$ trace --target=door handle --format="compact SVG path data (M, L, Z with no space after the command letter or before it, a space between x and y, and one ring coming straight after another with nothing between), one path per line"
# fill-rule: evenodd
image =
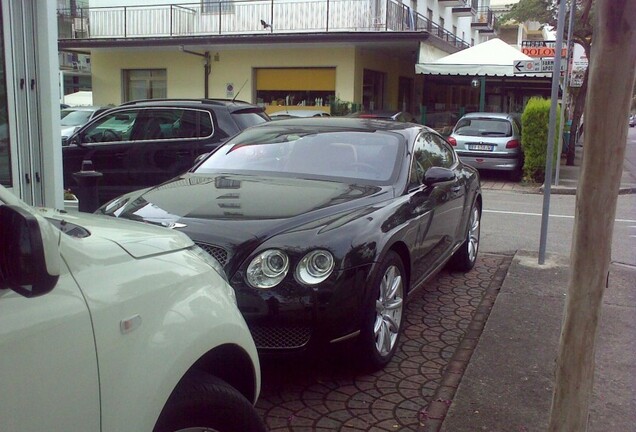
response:
M36 81L34 80L36 79L31 79L30 84L31 91L32 90L34 90Z
M20 81L20 89L23 90L24 88L25 83L25 79L23 78L21 78Z
M451 187L451 192L456 193L460 192L462 188L460 187L462 186L453 186L455 187Z
M30 184L31 182L31 178L29 174L30 173L25 173L25 180L27 184Z

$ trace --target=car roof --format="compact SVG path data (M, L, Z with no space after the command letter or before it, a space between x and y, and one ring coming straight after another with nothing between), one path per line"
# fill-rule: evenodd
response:
M371 132L379 130L394 131L401 131L416 128L423 128L430 129L423 126L411 123L403 122L398 122L391 120L368 118L336 117L309 117L307 118L291 118L264 123L251 127L253 128L291 126L310 127L320 129L341 129L355 131L369 131Z
M112 107L104 106L68 106L70 107L62 108L62 111L96 111L98 110L111 108Z
M264 111L264 108L258 106L241 100L225 99L145 99L141 100L138 100L126 102L120 105L120 107L143 106L186 106L190 107L195 106L210 106L225 107L231 111L235 111L245 109L256 109Z

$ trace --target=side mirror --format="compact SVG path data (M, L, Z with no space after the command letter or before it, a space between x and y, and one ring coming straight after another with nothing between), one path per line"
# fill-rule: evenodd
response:
M18 206L2 205L0 209L0 284L26 297L34 297L43 295L51 291L56 284L60 273L60 260L56 235L60 234L43 218L33 214Z
M430 167L425 173L423 183L428 186L431 186L435 184L440 183L452 181L456 179L456 175L451 169L440 167Z

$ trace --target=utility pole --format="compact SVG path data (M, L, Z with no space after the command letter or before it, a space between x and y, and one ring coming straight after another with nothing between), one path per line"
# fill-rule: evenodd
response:
M560 0L559 2L555 50L554 65L552 78L551 99L551 107L549 117L549 124L547 150L544 185L543 208L540 237L538 264L543 265L545 260L550 200L552 178L554 145L556 119L558 104L558 94L560 74L561 56L563 37L563 32L565 13L565 0Z

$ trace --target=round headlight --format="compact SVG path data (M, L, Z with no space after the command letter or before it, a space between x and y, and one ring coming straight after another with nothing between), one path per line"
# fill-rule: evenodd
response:
M272 288L282 281L289 269L289 260L286 254L282 251L275 249L270 249L261 253L251 261L247 269L247 279L250 285L256 288Z
M325 250L315 250L305 255L296 268L296 277L300 282L311 285L317 284L325 280L332 273L334 266L334 259L332 254Z

